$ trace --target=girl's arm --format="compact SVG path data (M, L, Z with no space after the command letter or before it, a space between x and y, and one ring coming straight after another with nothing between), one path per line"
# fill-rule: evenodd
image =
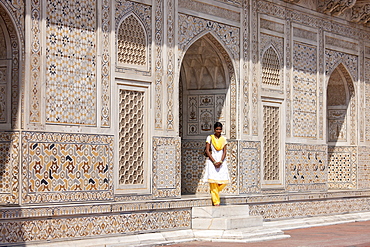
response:
M212 152L210 152L211 147L210 144L211 143L206 142L206 151L207 155L212 162L213 163L215 164L216 161L215 160L212 156Z
M221 159L221 163L222 162L225 160L227 151L227 144L226 144L223 149L223 154Z

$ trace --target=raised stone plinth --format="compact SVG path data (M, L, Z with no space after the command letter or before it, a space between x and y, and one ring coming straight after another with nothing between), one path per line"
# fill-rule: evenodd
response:
M231 206L221 206L217 207L213 206L203 207L194 207L192 210L192 229L201 230L224 230L237 229L262 226L263 224L263 218L260 216L249 216L249 205L233 205Z

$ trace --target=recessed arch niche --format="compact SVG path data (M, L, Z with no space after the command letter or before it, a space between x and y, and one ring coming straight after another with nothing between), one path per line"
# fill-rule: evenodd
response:
M327 95L326 99L327 105L327 132L328 154L328 189L356 189L357 185L357 158L356 160L357 147L353 146L353 145L357 139L356 122L356 104L355 89L353 80L347 69L343 64L339 64L331 73L327 84Z
M224 126L223 131L227 138L232 139L236 139L236 92L235 87L236 83L233 63L228 53L218 40L210 33L204 35L191 44L184 55L182 60L179 80L180 124L180 135L182 139L182 158L181 162L182 170L182 194L208 193L208 186L200 183L201 179L205 160L202 153L204 146L206 136L213 133L213 124L217 121L221 122Z
M349 126L350 126L349 121L351 121L351 117L354 113L352 107L351 107L354 103L354 88L352 80L350 75L347 70L343 64L339 64L333 71L331 74L327 84L327 139L329 143L341 143L349 142L351 132Z

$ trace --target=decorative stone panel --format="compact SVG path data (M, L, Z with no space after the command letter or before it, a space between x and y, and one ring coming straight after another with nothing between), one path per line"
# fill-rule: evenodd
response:
M0 204L4 205L13 204L19 204L19 168L20 156L19 137L19 133L15 132L1 132L0 135Z
M188 122L184 125L188 127L186 133L189 136L196 136L203 135L212 134L213 129L213 125L216 121L221 122L224 126L225 122L225 109L224 105L225 101L225 95L219 94L209 94L207 95L189 95L187 98L188 102L187 103L188 109L186 117L187 117Z
M27 242L31 243L39 241L67 240L88 238L95 237L105 237L122 236L122 234L126 234L143 233L164 230L169 230L190 229L191 225L191 210L187 209L179 209L169 211L127 212L123 214L112 213L103 215L98 214L87 216L63 217L53 218L21 219L9 221L0 221L0 227L2 230L1 245L5 245L13 243L22 243Z
M260 158L261 146L260 142L252 142L240 141L239 146L239 193L241 194L256 193L260 192L261 186L261 173Z
M79 1L75 2L69 1L64 1L57 4L51 0L46 1L46 64L45 84L46 96L46 123L96 125L96 98L97 44L97 2L90 0Z
M265 219L281 219L318 216L338 214L342 214L350 212L365 212L370 210L370 198L351 198L349 199L341 199L321 200L286 202L270 203L249 205L250 211L250 215L255 216L261 216Z
M158 198L171 197L179 197L181 194L181 170L180 166L181 156L181 147L180 138L153 137L153 196Z
M358 170L358 189L370 189L370 148L368 147L359 147Z
M286 169L286 191L324 191L328 189L326 183L328 178L327 155L327 145L314 145L292 144L286 144Z
M183 140L181 143L182 147L181 148L181 190L182 194L192 194L207 193L209 190L207 184L203 184L201 180L204 176L205 160L205 155L204 157L203 152L205 145L205 140L200 141L198 140Z
M358 165L357 156L357 147L352 147L328 146L328 183L329 189L355 189L357 186L357 163Z
M284 32L284 24L275 22L270 20L260 18L260 25L261 29L269 30L272 31L277 32L283 34Z
M185 8L190 10L195 11L198 13L204 13L208 15L211 15L219 17L230 20L236 22L240 22L240 13L232 10L217 6L209 4L204 2L200 2L192 0L180 0L179 3L179 7L181 8Z
M112 22L110 17L111 9L111 0L103 0L101 7L102 15L101 13L102 19L101 28L102 32L101 36L102 40L101 43L102 43L101 47L102 51L101 60L101 104L101 127L109 127L111 123L111 108L110 110L111 102L111 57L111 51L110 47L111 43L111 36Z
M164 36L164 4L164 0L155 0L154 5L155 3L155 8L153 11L155 14L155 25L154 23L155 28L154 32L155 32L154 40L155 48L155 82L155 98L154 113L155 115L154 126L156 130L162 130L164 126L163 125L164 102L163 101L164 83L163 79L164 63L164 41L165 43Z
M113 137L102 135L74 134L35 132L23 132L22 137L22 151L23 155L22 160L22 202L27 204L32 203L41 203L93 201L101 201L112 200L113 196L113 183L112 178Z
M293 111L293 127L292 129L294 137L317 138L317 63L317 47L297 42L293 42L293 47L293 90L293 103L292 107Z
M364 106L365 116L365 141L369 142L370 140L370 60L369 58L365 58L364 65L364 70L365 92L365 102Z

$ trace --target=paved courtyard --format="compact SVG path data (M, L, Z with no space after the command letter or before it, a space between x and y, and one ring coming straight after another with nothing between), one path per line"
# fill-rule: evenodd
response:
M283 231L287 234L291 236L289 239L267 241L252 243L242 243L220 242L188 242L179 244L169 245L173 247L217 247L267 247L271 246L276 247L296 247L300 246L309 247L366 247L370 246L370 221L365 221L361 222L358 222L324 226Z

